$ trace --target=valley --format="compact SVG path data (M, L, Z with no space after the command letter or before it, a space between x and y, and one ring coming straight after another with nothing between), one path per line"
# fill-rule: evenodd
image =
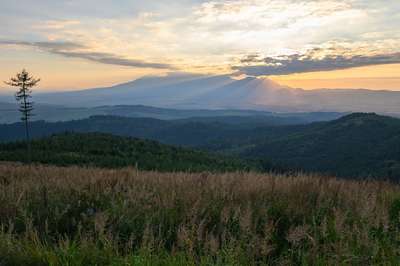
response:
M95 116L87 119L62 122L49 122L39 121L31 123L31 134L34 139L43 139L44 143L52 139L45 139L54 134L61 134L66 132L85 133L94 133L99 132L124 137L133 137L151 140L180 147L185 147L247 160L257 161L257 168L262 170L297 171L317 172L347 178L358 178L389 179L397 182L400 175L400 148L399 144L400 119L368 113L354 113L330 121L312 122L314 117L320 117L315 114L304 114L296 116L281 117L269 116L231 116L199 117L170 120L163 120L151 118L135 118L112 116ZM5 143L2 147L3 160L9 159L4 150L7 146L7 142L21 140L25 137L22 123L0 125L0 141ZM96 139L91 140L89 135L82 135L87 137L87 144L83 141L74 150L79 153L79 147L83 148L90 143L96 143ZM81 138L73 135L67 135L70 141L64 141L65 145ZM126 148L116 145L113 151L118 153ZM135 159L124 165L134 165L135 160L141 160L140 156ZM39 162L45 163L46 159ZM46 147L52 147L48 143ZM58 152L56 148L52 152ZM82 163L86 162L82 157ZM103 143L98 146L103 147Z

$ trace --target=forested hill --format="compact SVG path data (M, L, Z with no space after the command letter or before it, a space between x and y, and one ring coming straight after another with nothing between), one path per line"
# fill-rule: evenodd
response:
M286 132L280 130L281 134L267 138L242 152L243 156L262 158L267 158L276 163L305 170L324 172L347 177L379 177L400 180L400 119L382 116L371 113L355 113L330 122L317 123L301 127L288 127Z
M41 137L66 131L83 132L100 132L123 136L130 136L158 141L165 144L183 146L238 156L244 159L259 160L269 163L262 167L270 169L272 164L274 168L328 173L344 177L358 177L391 178L400 181L400 119L368 113L355 113L332 121L298 125L282 125L260 121L255 118L245 120L241 117L203 118L167 121L148 118L130 118L103 116L99 116L88 119L57 123L33 122L31 127L34 137ZM22 123L7 125L0 125L0 141L7 141L17 138L23 139L24 129Z
M32 141L32 161L40 163L60 165L63 166L72 165L95 166L113 168L133 166L143 170L172 171L188 171L192 172L203 171L223 172L228 171L242 171L253 169L253 166L235 158L228 158L217 155L208 154L204 152L164 145L154 141L123 137L114 136L106 134L94 133L83 134L71 133L66 133ZM12 142L14 143L0 144L0 161L20 161L25 162L28 158L26 152L26 145L22 142Z
M166 144L188 146L195 147L204 146L209 143L219 142L223 139L242 139L242 136L248 136L255 133L254 129L261 127L273 127L290 123L291 118L274 118L258 116L246 117L229 116L227 117L200 117L187 119L171 120L163 120L151 118L133 118L113 116L94 116L87 119L77 120L73 120L65 122L52 122L36 121L30 123L31 134L33 138L39 138L49 136L53 134L68 132L78 132L83 133L98 132L116 135L149 139L159 141ZM0 124L0 142L4 142L25 139L24 123Z

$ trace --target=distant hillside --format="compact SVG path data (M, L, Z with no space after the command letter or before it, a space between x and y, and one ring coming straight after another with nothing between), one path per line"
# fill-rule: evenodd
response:
M317 114L310 113L305 115L304 113L291 116L286 116L282 114L280 117L259 115L235 116L203 116L173 120L162 120L150 118L134 118L110 116L94 116L87 119L50 123L42 121L32 122L30 127L34 138L48 136L55 133L61 133L66 131L81 132L99 132L157 140L169 144L191 146L199 146L213 141L222 137L226 137L230 139L236 136L240 137L248 131L259 127L285 125L298 124L303 124L310 120L327 119L340 115L335 113ZM13 123L15 124L0 125L0 142L17 140L25 138L23 123Z
M372 114L355 113L330 122L324 122L303 126L296 126L282 127L287 130L281 130L279 135L272 136L252 147L245 150L242 155L251 157L268 158L274 162L296 168L314 171L321 171L348 177L384 177L400 180L400 119Z
M229 171L248 170L253 167L237 159L208 154L204 152L197 151L165 145L152 141L120 137L104 134L95 133L89 134L66 133L38 140L32 141L32 146L33 154L32 158L33 162L66 166L67 165L78 165L108 167L113 168L132 166L145 170L170 171ZM27 161L26 147L23 142L16 142L14 143L0 144L0 161Z
M276 113L264 111L229 109L210 110L200 109L178 109L158 108L149 106L137 105L121 105L109 106L85 107L68 107L60 105L53 105L37 103L35 105L33 120L38 121L43 120L49 122L54 122L65 121L89 118L90 116L105 115L131 117L138 118L153 118L165 120L170 120L196 118L215 118L221 120L225 117L237 117L242 118L255 117L267 120L272 119L281 124L298 124L319 121L325 121L335 119L342 115L342 113L332 112L296 113ZM0 102L0 124L5 123L13 123L21 121L17 103Z
M84 106L91 107L101 106L110 104L110 100L116 105L148 105L160 107L179 108L177 107L190 108L193 106L186 104L188 100L214 89L236 81L227 75L217 76L210 76L183 74L171 74L163 77L150 76L141 78L128 82L105 88L98 88L69 92L38 94L37 99L39 102L46 103L50 102L68 106L80 107Z

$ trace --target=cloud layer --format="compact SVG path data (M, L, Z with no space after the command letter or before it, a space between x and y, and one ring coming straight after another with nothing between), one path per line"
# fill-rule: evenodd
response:
M400 48L400 6L398 0L304 0L178 0L171 1L91 0L37 0L33 6L30 0L3 1L0 16L0 49L17 48L2 54L0 69L14 61L14 52L18 54L18 47L31 47L24 54L25 64L54 66L62 63L56 58L42 56L40 62L35 52L39 50L69 58L78 58L101 64L94 67L115 70L111 65L138 68L128 74L140 75L177 69L183 71L220 74L240 72L252 75L277 75L343 69L361 66L398 63ZM346 44L340 49L326 45L334 42ZM79 66L78 60L67 60L72 65ZM29 10L20 8L29 5Z
M37 48L44 51L54 54L65 56L65 57L78 58L100 63L104 64L115 65L139 68L171 69L170 70L176 69L172 65L159 63L146 62L141 60L129 59L109 53L98 52L84 51L89 48L83 45L71 42L28 42L22 41L0 40L0 45L10 45L23 46Z
M285 75L297 73L302 73L324 71L338 70L364 66L390 64L400 63L400 53L394 53L370 55L353 55L350 53L346 55L340 54L332 54L316 56L318 54L328 52L316 47L304 54L294 54L282 57L266 57L262 58L256 54L252 54L245 57L239 61L244 65L231 67L234 69L244 74L255 76L270 75Z

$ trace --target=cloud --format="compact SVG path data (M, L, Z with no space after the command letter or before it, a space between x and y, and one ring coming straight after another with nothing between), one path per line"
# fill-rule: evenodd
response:
M389 54L397 51L387 51L386 46L375 47L373 42L394 39L400 40L400 29L395 26L400 24L400 6L397 0L385 0L384 4L379 0L179 0L170 1L92 0L39 0L28 10L20 10L21 3L29 5L30 0L5 1L0 11L0 39L13 39L30 41L47 40L55 45L52 41L68 40L88 47L76 47L68 49L63 47L48 47L43 43L38 45L40 49L67 57L80 58L98 63L140 67L170 68L172 64L180 69L219 73L229 71L232 65L256 72L273 71L269 61L267 69L261 69L267 58L286 61L292 60L291 65L296 62L296 58L289 59L284 57L298 51L304 51L308 48L331 41L367 42L381 54ZM243 56L255 52L260 53L252 58L242 58L242 62L236 61ZM326 61L333 60L336 56L326 56ZM311 58L309 65L321 59ZM340 55L346 59L350 56ZM35 46L29 43L24 46Z
M78 20L49 20L36 27L36 28L40 29L57 30L61 30L66 28L70 26L74 26L79 25L82 23Z
M122 58L115 55L109 53L89 52L84 52L62 51L53 51L53 53L61 55L68 57L85 59L91 61L98 62L98 63L114 65L133 67L140 68L147 68L168 69L175 69L171 65L167 64L157 63L146 62L139 60Z
M332 54L322 55L328 51L326 51L320 48L314 48L303 54L293 54L288 56L274 57L265 57L263 58L256 54L252 54L244 57L240 60L241 66L234 66L231 68L244 74L256 76L267 75L284 75L298 73L338 70L364 66L390 64L400 63L400 52L394 53L367 55L355 55L350 52L339 54ZM329 52L335 52L336 50L332 48Z
M172 65L168 64L148 62L140 60L134 59L130 59L126 58L110 53L88 51L89 48L81 44L70 42L32 42L20 41L4 40L0 40L0 45L9 45L24 46L36 48L50 53L72 58L78 58L100 63L104 64L124 66L139 68L144 68L167 69L173 70L175 69Z

